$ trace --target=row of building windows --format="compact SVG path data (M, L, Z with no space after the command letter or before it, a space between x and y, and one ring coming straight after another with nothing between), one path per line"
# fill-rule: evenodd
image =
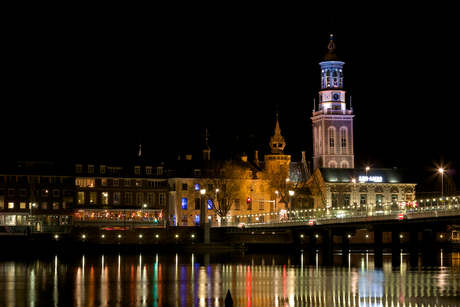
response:
M149 166L145 167L145 174L150 175L162 175L163 173L163 167L154 167ZM110 174L118 174L120 169L122 169L123 168L115 167L108 167L105 165L100 165L99 168L99 173L105 174L108 169ZM87 165L86 170L87 173L94 173L95 169L95 165ZM76 171L77 173L81 173L84 171L83 166L84 165L76 165ZM140 174L141 172L141 166L135 166L134 169L134 173L136 174Z
M10 202L4 203L4 200L0 200L0 209L27 209L29 210L33 208L34 209L44 209L42 210L52 209L56 210L63 209L71 209L71 204L66 202L40 202L35 204L35 206L32 206L32 203L22 202L16 203L18 202Z
M359 205L364 205L368 204L368 195L366 194L360 194ZM379 204L384 202L384 196L380 194L376 194L378 195L375 195L375 204ZM349 206L351 205L350 201L351 197L348 193L344 197L343 202L343 206ZM332 197L332 207L337 207L338 205L338 194L333 194ZM393 194L392 193L390 202L397 202L398 200L398 194ZM412 198L412 194L406 194L406 198L407 200L411 200Z
M0 183L41 183L64 184L71 183L73 178L71 177L49 176L33 176L11 175L0 175Z
M133 186L138 187L142 187L144 186L152 188L157 187L167 187L167 180L153 180L131 179L108 179L104 178L100 180L102 186L122 186L129 187ZM80 187L96 187L96 179L87 178L85 179L76 179L76 185ZM144 181L147 184L143 184Z
M82 205L87 204L86 197L88 197L88 204L93 205L101 204L103 205L107 205L111 204L120 206L121 202L122 192L91 192L87 193L83 191L79 191L77 194L77 204ZM129 205L135 204L138 205L142 205L146 204L151 205L155 205L155 193L138 193L124 192L124 204ZM159 193L159 205L166 205L166 193ZM135 197L135 199L132 198Z
M335 127L328 127L328 133L327 138L329 142L328 147L328 154L349 154L348 143L348 127L341 127L339 130L339 138L340 142L338 145L337 141L337 132ZM318 155L322 154L322 136L321 127L314 127L314 155Z
M188 198L182 198L181 205L181 209L184 210L200 210L201 208L201 198L194 198L194 207L191 207L189 204ZM269 206L267 202L263 199L258 199L260 200L254 202L258 202L258 209L263 212L266 208L266 204L268 209L270 207ZM232 208L234 210L241 210L242 206L241 205L240 199L235 199ZM253 208L253 201L252 201L246 204L246 210L252 210ZM207 209L210 210L212 209L212 204L213 200L208 198L208 202ZM284 203L280 203L279 205L278 203L278 208L284 205Z
M23 189L19 189L19 196L21 197L34 196L39 196L39 192L42 197L49 197L47 196L51 195L54 197L60 197L61 195L61 190L57 189L53 189L50 194L50 190L46 189L38 190L35 189L31 190ZM0 197L5 196L13 197L17 195L17 189L9 188L11 189L7 189L6 195L5 193L5 189L0 189ZM64 190L63 195L66 196L72 196L72 192L69 190Z

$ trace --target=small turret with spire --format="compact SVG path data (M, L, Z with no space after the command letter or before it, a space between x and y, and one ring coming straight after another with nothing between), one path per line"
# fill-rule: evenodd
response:
M275 130L275 134L271 137L270 145L272 154L283 154L283 151L286 145L286 143L284 139L281 134L281 130L279 125L278 114L277 112L277 118Z

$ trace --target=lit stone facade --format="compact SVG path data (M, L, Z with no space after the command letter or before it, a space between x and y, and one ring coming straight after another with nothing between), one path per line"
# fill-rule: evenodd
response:
M318 168L309 179L308 184L315 198L315 209L326 209L331 214L335 214L340 211L349 213L366 211L371 214L377 214L396 209L397 203L404 202L411 202L415 200L415 191L416 183L409 183L408 172L397 169L374 169L370 170L362 169L342 169Z
M321 90L319 93L319 99L318 110L314 109L312 114L313 152L313 171L319 167L336 168L354 168L353 133L353 109L347 109L345 94L343 87L343 67L344 63L338 59L334 51L335 47L331 37L328 54L325 57L325 61L321 62Z

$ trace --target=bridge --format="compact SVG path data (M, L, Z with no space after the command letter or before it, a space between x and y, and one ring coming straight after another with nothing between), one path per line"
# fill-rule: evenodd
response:
M275 213L259 214L236 215L231 217L224 218L222 222L216 222L212 223L211 227L270 228L276 227L280 228L292 227L315 226L324 226L342 224L371 223L376 223L386 221L419 221L429 219L439 219L439 220L460 218L460 196L453 197L433 198L420 200L409 202L399 202L368 205L357 205L317 209L293 210L281 210ZM244 219L249 222L244 222Z
M435 261L435 254L439 245L437 241L443 232L447 237L440 241L448 242L449 236L448 230L460 229L460 196L451 197L435 198L415 201L383 204L350 206L331 209L312 209L287 211L284 216L279 212L275 214L270 214L271 219L267 222L252 222L248 223L240 222L214 223L213 227L225 227L226 236L239 235L239 240L244 240L244 233L248 238L259 235L256 240L263 240L269 236L263 234L278 234L289 233L293 246L312 251L321 250L322 254L323 264L332 263L333 242L335 246L339 245L342 256L346 259L350 250L350 243L357 231L365 230L366 235L371 234L366 246L373 248L376 265L381 266L383 250L383 234L386 233L391 239L384 245L391 249L394 262L398 263L403 246L411 251L411 265L417 265L419 250L421 250L424 265L432 265ZM333 239L338 236L342 238L338 240ZM251 220L256 216L250 216ZM406 241L403 245L402 241Z

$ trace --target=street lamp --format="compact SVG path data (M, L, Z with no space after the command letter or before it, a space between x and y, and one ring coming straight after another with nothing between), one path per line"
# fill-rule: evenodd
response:
M442 176L441 175L442 179L442 187L441 188L442 192L441 195L442 193L441 197L443 197L443 179L444 171L441 167L439 170L439 172L440 172Z
M289 208L289 203L287 198L288 192L288 184L290 180L288 177L286 180L286 191L285 196L286 194L285 198L286 196L285 203L285 209L287 210L292 208Z
M206 214L206 205L204 200L206 191L206 189L202 189L200 190L201 196L201 202L200 219L200 225L203 229L205 222L206 224L206 218L205 220Z
M278 191L275 191L276 197L275 195L274 210L274 221L276 221L277 213L276 205L276 201L278 197Z
M143 227L143 223L144 215L144 211L147 206L147 204L143 204L142 212L141 227L142 229Z
M294 191L290 190L289 192L290 198L289 200L290 204L290 208L291 212L293 210L292 201L292 196L294 195Z

